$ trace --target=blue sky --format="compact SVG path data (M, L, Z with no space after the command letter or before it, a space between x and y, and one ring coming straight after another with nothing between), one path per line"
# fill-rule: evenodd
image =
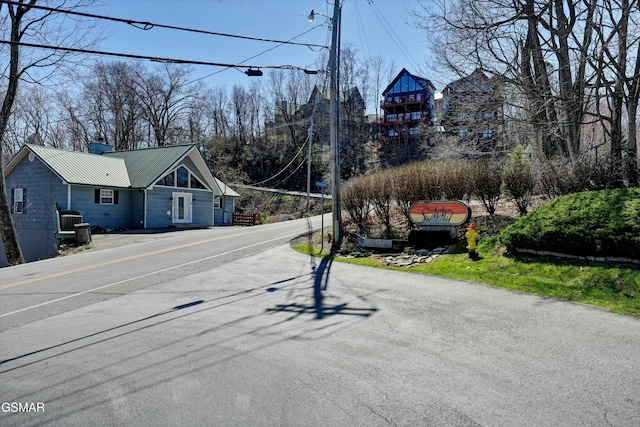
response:
M333 6L322 0L106 0L104 6L93 8L92 13L114 17L224 33L281 40L288 40L298 36L295 42L330 45L329 31L324 18L318 16L313 24L306 18L313 8L316 12L331 16ZM282 45L274 49L276 44L157 28L144 31L125 24L105 21L105 39L97 49L122 53L221 63L255 65L292 65L305 68L318 68L320 53L303 46ZM417 6L417 0L343 0L342 29L342 46L351 45L365 57L383 56L394 63L394 75L404 67L411 72L421 75L428 57L424 33L409 24L413 18L409 10L413 6ZM193 75L194 79L208 76L204 81L210 86L221 84L230 87L235 84L246 85L251 79L238 70L196 65ZM436 76L422 75L432 80L439 90Z

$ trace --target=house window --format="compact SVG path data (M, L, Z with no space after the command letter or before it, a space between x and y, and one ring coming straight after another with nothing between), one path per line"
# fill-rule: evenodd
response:
M113 205L114 203L114 190L106 189L101 189L100 192L100 204L105 205Z
M215 197L214 200L214 209L220 209L221 207L221 198L219 197Z
M202 189L208 189L205 185L184 166L180 166L180 167L164 176L155 183L154 185L170 187Z
M174 173L175 172L171 172L156 182L156 185L164 186L173 187L175 182Z
M188 170L184 167L183 168L182 166L178 168L176 172L177 176L177 187L186 188L188 188L189 180L189 174Z
M190 188L201 189L206 189L206 187L192 174L190 174Z
M22 188L14 188L12 195L13 200L12 201L13 213L18 214L22 214L25 212L26 200L26 189Z

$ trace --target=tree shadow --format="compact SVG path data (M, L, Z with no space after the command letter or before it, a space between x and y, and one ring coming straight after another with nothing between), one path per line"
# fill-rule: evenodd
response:
M312 262L313 292L313 302L309 304L292 303L286 304L278 304L273 308L267 309L267 312L284 312L293 313L300 315L314 313L316 319L320 320L328 316L341 315L369 317L378 310L375 308L361 308L349 307L347 303L343 303L331 305L325 305L324 300L324 292L327 292L331 268L335 257L329 255L324 257L317 267L313 258Z

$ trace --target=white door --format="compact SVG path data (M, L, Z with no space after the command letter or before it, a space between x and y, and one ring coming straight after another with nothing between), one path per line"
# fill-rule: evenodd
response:
M173 192L173 198L172 221L174 223L192 223L192 193L179 193Z

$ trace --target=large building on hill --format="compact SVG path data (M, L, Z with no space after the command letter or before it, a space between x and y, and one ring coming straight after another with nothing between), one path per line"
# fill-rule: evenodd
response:
M488 77L480 70L476 70L467 76L448 84L442 92L443 100L442 115L440 123L448 136L458 138L461 143L467 143L470 149L477 153L492 152L500 145L503 128L503 101L500 89L501 85L499 81Z
M425 126L432 126L435 113L435 87L428 79L414 75L403 68L400 72L382 93L383 98L381 102L382 116L380 124L380 135L382 142L382 148L388 164L398 164L415 159L419 151L421 129Z

